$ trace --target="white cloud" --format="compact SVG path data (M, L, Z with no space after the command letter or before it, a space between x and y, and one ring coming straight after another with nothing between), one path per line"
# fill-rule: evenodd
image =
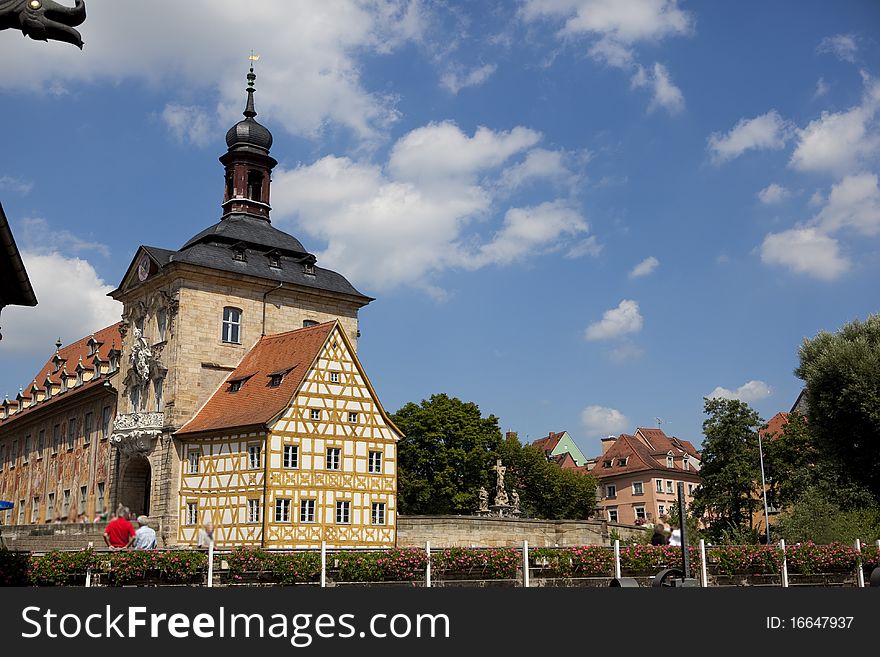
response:
M319 257L321 265L343 269L356 284L385 289L403 285L416 286L439 298L444 293L430 282L437 273L452 268L472 270L494 264L504 265L529 256L576 248L575 241L587 239L589 225L572 203L554 198L528 207L504 207L503 201L512 183L539 179L537 160L553 161L554 157L532 156L541 134L519 126L507 132L480 128L470 137L450 122L420 127L403 136L392 148L386 165L330 156L291 170L277 169L273 177L273 210L277 224L297 222L297 229L327 243ZM492 237L481 236L475 228L491 228L496 224Z
M4 175L0 177L0 191L9 191L24 195L28 194L33 187L33 182L25 180L21 178L13 176Z
M832 187L826 206L819 212L814 221L824 232L833 232L843 228L851 228L866 236L874 236L880 233L880 188L878 188L878 178L876 174L863 173L846 177Z
M817 81L815 90L814 94L814 98L819 98L826 95L830 91L830 87L823 77L820 77Z
M66 230L53 227L43 218L34 217L21 220L21 248L35 254L49 254L55 252L62 252L72 254L80 254L87 251L95 251L105 257L110 257L110 249L106 244L93 240L86 240Z
M85 260L66 257L58 253L35 253L22 250L22 258L38 302L36 307L10 306L3 310L3 339L0 343L0 354L45 356L51 349L59 335L64 343L74 341L120 320L123 305L105 295L115 288L99 277L92 265Z
M771 233L766 236L761 247L761 259L766 264L785 266L794 272L808 275L821 280L835 280L849 270L850 263L840 252L839 244L835 239L815 229L816 228L795 228L778 233Z
M784 187L776 183L772 183L763 189L759 191L757 195L760 201L765 204L772 204L780 202L791 195L790 191Z
M465 265L469 268L477 268L490 264L505 265L528 256L533 256L557 250L566 243L566 239L588 232L589 226L578 211L570 206L564 201L557 200L532 207L509 209L506 213L503 226L490 243L483 245L477 255L468 259Z
M618 410L613 408L596 405L591 405L584 408L581 415L582 424L586 433L590 436L594 436L605 437L609 435L621 433L629 427L629 419Z
M816 171L842 175L854 172L876 157L880 149L880 132L876 118L877 112L880 107L880 82L864 75L865 87L862 103L846 111L837 113L823 112L819 118L811 122L803 129L798 131L798 141L789 163L791 167L801 171Z
M750 380L738 388L734 391L718 386L707 396L710 398L717 398L742 401L748 403L759 401L768 397L772 394L772 390L765 382L758 380Z
M480 85L487 81L498 67L494 64L485 64L463 75L454 71L450 71L444 74L441 79L441 84L453 94L457 94L461 89Z
M656 269L659 264L659 260L653 256L649 256L635 266L629 274L629 278L632 279L649 275Z
M640 331L643 324L643 319L640 313L638 302L631 300L623 300L617 307L606 311L601 320L588 326L585 332L586 340L605 340Z
M651 87L653 94L652 99L649 105L649 111L653 111L659 107L666 109L670 114L676 114L683 110L685 104L682 92L672 81L666 67L659 63L655 63L650 73L640 65L632 79L632 86L637 87Z
M527 0L522 7L521 14L526 21L534 21L545 18L563 20L564 24L559 33L561 37L589 36L595 40L589 52L592 56L613 66L628 66L633 59L632 46L641 42L653 43L669 36L687 35L693 27L693 16L679 8L677 0L632 0L626 3L615 0Z
M533 148L527 154L525 160L506 169L500 179L501 187L511 190L517 189L533 181L548 180L558 184L573 184L577 179L565 163L565 153L541 148Z
M598 256L604 247L600 244L595 236L591 236L572 245L570 249L565 254L566 259L575 259L587 255Z
M162 119L175 135L180 142L188 142L201 146L209 144L216 136L218 129L218 122L202 108L197 106L168 103L162 113Z
M775 109L751 119L741 119L727 134L713 133L708 140L708 147L712 155L712 159L717 163L727 161L738 157L748 150L775 149L781 149L790 136L792 129L791 124L783 119Z
M20 92L61 90L73 83L135 79L154 85L164 84L177 94L172 103L183 106L203 105L202 111L216 116L223 126L240 114L244 106L246 55L255 44L259 44L257 111L290 133L313 136L330 124L343 126L362 141L376 140L397 116L394 97L365 89L358 59L365 53L380 54L390 52L408 42L419 41L427 23L423 3L401 0L339 1L303 0L293 3L283 0L264 0L258 4L237 2L153 0L148 3L89 0L89 18L80 28L86 45L82 52L6 38L0 40L0 60L17 62L0 79L0 87Z
M817 52L822 53L829 53L834 55L840 59L851 63L855 62L858 49L855 36L852 34L838 34L832 36L823 38L817 48Z
M625 363L638 360L645 353L642 349L636 345L629 342L625 342L614 347L608 352L608 356L611 361L617 363Z

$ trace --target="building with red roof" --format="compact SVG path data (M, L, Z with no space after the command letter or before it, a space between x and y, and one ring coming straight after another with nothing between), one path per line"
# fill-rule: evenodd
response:
M689 441L668 436L659 428L638 428L633 435L610 436L602 440L602 451L590 473L599 481L597 510L600 516L612 522L627 524L663 523L677 503L677 484L684 483L685 504L689 504L696 489L700 484L700 454Z

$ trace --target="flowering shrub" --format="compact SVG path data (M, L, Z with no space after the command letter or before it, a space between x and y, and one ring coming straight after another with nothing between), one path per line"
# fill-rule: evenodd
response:
M620 552L621 570L626 572L653 574L663 568L672 567L683 568L681 546L656 546L639 544L627 547L621 547ZM700 557L699 552L696 548L688 547L688 553L690 565L695 568L699 566Z
M402 549L391 549L380 552L360 552L338 553L334 555L334 562L338 564L338 577L340 581L356 581L360 582L377 581L408 581L424 578L427 561L427 556L425 550L418 548L404 548Z
M89 549L84 551L70 552L53 551L41 556L32 556L28 573L30 582L38 586L54 586L75 585L84 583L86 571L96 567L96 559L93 551Z
M751 545L741 546L727 545L712 548L707 551L707 561L715 563L719 574L730 575L740 573L757 574L780 573L782 563L782 550L773 546L755 546Z
M864 569L872 570L880 565L880 550L874 546L862 547L862 565Z
M828 545L817 545L811 542L805 542L786 547L786 554L787 566L790 573L813 574L818 572L851 571L856 567L858 553L854 547L836 543Z
M441 574L464 574L475 575L479 578L494 579L510 579L516 577L517 568L521 559L520 555L516 550L509 548L476 549L472 548L448 548L443 550L432 553L432 571Z
M543 574L552 577L580 577L613 576L614 567L613 552L607 548L600 546L579 546L567 548L539 548L530 550L530 557L531 563L544 569Z
M137 550L112 552L101 557L101 561L112 585L120 585L140 583L150 580L165 584L183 584L200 583L206 568L207 558L203 552L183 550L176 551Z
M261 549L248 547L241 547L233 550L231 554L225 557L228 567L230 577L236 581L240 581L248 574L261 574L273 571L273 554Z
M29 553L23 552L0 549L0 586L24 586L28 584L30 580L30 567L31 559Z

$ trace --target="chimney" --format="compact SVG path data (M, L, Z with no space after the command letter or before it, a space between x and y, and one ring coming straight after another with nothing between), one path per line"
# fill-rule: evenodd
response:
M618 437L610 435L608 437L601 439L602 449L603 456L614 444Z

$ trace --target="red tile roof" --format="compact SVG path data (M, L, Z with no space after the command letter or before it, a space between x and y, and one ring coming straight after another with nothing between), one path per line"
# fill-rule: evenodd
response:
M681 466L681 457L685 453L697 459L701 457L690 442L667 436L661 429L638 428L635 435L621 434L607 451L597 458L596 464L590 472L598 478L648 470L674 470L685 473ZM676 458L673 468L667 468L665 459L670 450ZM605 461L611 461L611 468L604 467ZM621 459L626 459L626 465L620 465ZM688 470L694 474L698 476L698 471Z
M772 438L781 436L790 414L786 412L779 412L770 419L765 426L759 429L759 432L762 438Z
M285 409L293 399L303 380L337 322L333 321L276 335L263 336L244 357L237 367L192 419L177 431L176 435L265 424ZM280 386L274 387L269 385L270 375L284 372ZM241 381L241 388L236 392L231 392L229 383L233 381Z
M548 454L554 449L555 449L565 432L557 432L559 433L550 432L548 436L534 441L530 444Z
M103 361L108 361L110 349L121 349L122 339L119 330L120 324L116 323L58 349L23 390L23 395L29 398L31 389L35 382L38 389L45 392L47 379L60 386L60 374L66 369L68 375L75 375L77 364L81 361L89 368L96 355ZM64 392L55 392L51 397L20 411L1 421L0 426L5 426L24 416L43 408L60 400L67 399L81 391L95 387L97 381L93 379L76 388L72 387ZM93 337L98 344L96 353L89 357L89 342ZM58 372L54 373L56 357L64 361ZM16 404L10 399L10 406Z

